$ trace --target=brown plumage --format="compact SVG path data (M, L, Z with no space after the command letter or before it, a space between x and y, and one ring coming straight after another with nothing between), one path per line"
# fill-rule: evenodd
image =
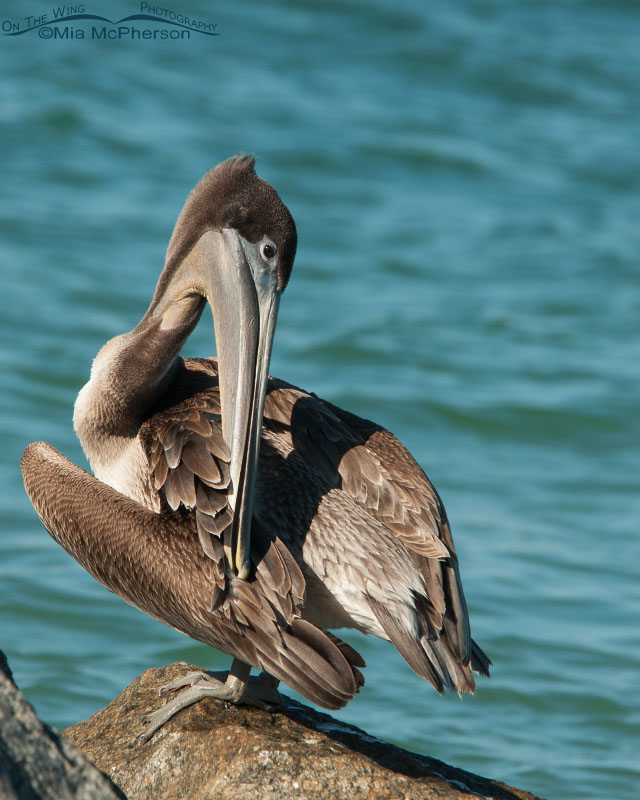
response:
M473 691L472 670L487 675L490 662L472 638L457 560L445 511L437 492L407 450L385 429L279 380L265 377L270 339L255 350L265 372L263 389L259 370L243 378L232 299L236 280L242 284L240 322L259 338L276 324L263 310L276 304L291 272L296 243L294 221L274 190L255 175L253 159L242 157L229 160L210 172L191 194L179 218L151 306L139 325L130 333L109 342L95 360L90 381L79 395L73 422L97 477L85 473L46 443L34 443L25 450L22 462L26 490L50 534L105 586L150 615L289 684L312 701L328 708L343 707L363 683L360 656L326 629L351 627L389 639L417 673L439 690ZM204 297L212 303L221 360L181 360L178 352L203 311ZM252 445L251 430L260 440Z

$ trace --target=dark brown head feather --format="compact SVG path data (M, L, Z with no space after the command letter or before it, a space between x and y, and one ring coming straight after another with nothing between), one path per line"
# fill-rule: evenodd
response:
M255 159L253 155L237 155L223 162L208 172L191 192L177 221L167 252L167 265L171 262L178 263L183 259L206 230L220 230L226 227L235 228L248 242L256 242L266 234L277 247L279 270L278 289L284 289L289 279L296 251L297 239L295 224L290 213L273 187L258 177L255 171Z

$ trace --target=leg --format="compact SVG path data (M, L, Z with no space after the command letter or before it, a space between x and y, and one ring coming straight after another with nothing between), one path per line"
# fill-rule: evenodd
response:
M249 680L251 666L235 658L225 681L219 679L213 673L199 672L191 672L159 688L159 694L165 694L183 687L188 686L173 699L152 713L143 716L142 721L149 723L147 729L137 738L140 742L148 741L154 733L179 711L197 702L205 697L214 697L234 703L244 703L270 709L281 704L280 697L277 691L278 680L264 672L257 678Z

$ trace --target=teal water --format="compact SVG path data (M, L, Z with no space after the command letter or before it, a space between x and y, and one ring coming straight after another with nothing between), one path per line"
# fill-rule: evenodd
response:
M36 33L0 38L2 296L2 459L0 478L0 639L19 684L44 719L61 728L96 711L145 668L182 659L223 669L228 659L148 619L99 586L47 536L23 492L17 461L27 442L43 438L84 466L71 423L73 402L97 350L109 338L134 326L148 305L176 216L189 190L208 167L238 151L258 153L260 174L275 185L295 215L301 240L293 278L282 302L272 372L389 427L408 445L443 495L452 523L476 637L496 664L473 698L438 697L385 642L350 636L368 662L365 689L339 716L382 738L554 799L637 798L639 782L640 672L638 564L639 478L640 146L640 7L635 2L467 0L457 3L317 2L181 3L183 12L218 25L218 38L192 34L190 41L44 41ZM186 346L189 355L212 354L212 325L206 319ZM85 10L117 19L140 10L134 3L96 3ZM43 2L20 6L26 15L51 11Z

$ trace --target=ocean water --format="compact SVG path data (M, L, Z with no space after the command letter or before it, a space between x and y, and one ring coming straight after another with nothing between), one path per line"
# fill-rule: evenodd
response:
M366 687L339 716L386 740L558 800L639 796L640 680L638 534L640 518L639 314L640 310L640 7L636 2L467 0L455 2L308 2L185 3L174 9L217 25L218 37L195 33L181 40L45 38L38 30L11 37L6 25L53 11L46 2L3 6L0 30L2 305L0 324L2 459L0 467L0 638L18 682L41 716L60 729L95 712L145 668L181 659L223 669L229 659L154 622L104 590L48 537L23 492L18 460L26 443L43 438L84 466L71 423L73 402L102 343L137 324L151 297L175 219L189 190L210 166L239 151L257 153L259 174L276 186L297 220L300 244L292 281L283 298L271 372L390 428L409 447L442 494L452 522L475 637L494 661L493 677L480 682L476 697L437 696L387 643L357 635L347 637L367 658ZM84 10L116 20L140 12L139 3L94 1ZM211 319L204 320L186 345L185 354L207 356L214 348ZM76 21L56 26L89 31L92 23ZM170 30L168 25L137 22L141 28Z

